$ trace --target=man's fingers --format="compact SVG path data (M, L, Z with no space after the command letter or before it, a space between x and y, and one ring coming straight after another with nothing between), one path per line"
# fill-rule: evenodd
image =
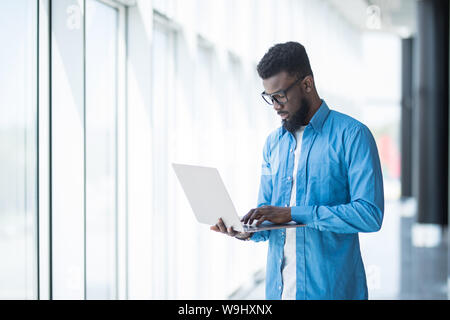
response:
M227 231L222 219L220 218L217 224L218 228L219 228L220 232L225 233L227 233Z
M234 237L237 233L238 232L234 231L232 227L230 227L227 229L228 235Z
M248 221L253 213L256 209L252 209L240 220L245 224L249 223L248 222Z
M249 216L253 209L251 209L247 214L242 217L241 222L244 222L242 223L246 224L246 220L247 222Z
M261 210L256 209L255 210L251 216L249 220L249 224L251 225L255 219L258 220L262 215L260 211Z
M219 219L218 223L215 225L210 227L211 230L218 232L227 234L234 237L237 233L237 231L234 231L232 227L226 228L226 227L223 222L223 220Z
M258 220L263 216L271 212L270 211L271 206L264 205L264 206L259 207L251 210L245 215L241 221L243 221L244 224L250 224L250 225L255 221L253 220Z
M257 227L260 226L262 222L267 220L267 217L263 216L256 222L255 226Z
M232 227L226 228L226 227L222 219L220 218L217 224L213 226L210 227L211 230L223 233L233 237L239 232L235 231Z

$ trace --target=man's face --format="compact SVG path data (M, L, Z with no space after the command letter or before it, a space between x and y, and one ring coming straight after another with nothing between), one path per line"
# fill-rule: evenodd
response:
M310 110L310 105L305 96L306 92L302 88L303 80L296 83L286 94L288 102L282 105L274 101L273 104L274 109L282 119L282 124L285 129L292 133L298 130L302 126L307 125L307 120ZM269 78L263 80L263 85L266 93L271 94L288 88L299 79L294 76L290 75L287 72L283 71Z

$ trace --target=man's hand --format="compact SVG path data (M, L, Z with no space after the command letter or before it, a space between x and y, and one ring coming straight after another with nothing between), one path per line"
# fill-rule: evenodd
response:
M256 226L258 226L265 221L269 221L276 224L287 223L292 220L291 213L291 209L292 208L288 207L263 206L252 209L240 220L245 224L252 224L254 220L257 220Z
M241 240L245 240L251 237L251 233L239 232L235 231L232 227L226 228L224 223L222 219L220 218L217 224L209 228L214 231L223 233Z

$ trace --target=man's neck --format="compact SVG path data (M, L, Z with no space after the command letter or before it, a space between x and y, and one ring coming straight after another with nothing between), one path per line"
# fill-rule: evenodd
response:
M317 95L313 100L311 103L311 107L312 106L307 119L307 123L309 123L313 117L314 115L319 109L322 103L322 102L321 98Z

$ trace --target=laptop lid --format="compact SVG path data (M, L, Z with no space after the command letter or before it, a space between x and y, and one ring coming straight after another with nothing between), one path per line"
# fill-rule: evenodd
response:
M237 213L233 203L217 169L215 168L190 165L171 163L194 213L198 222L212 226L216 224L221 217L226 227L232 226L235 231L244 232L254 232L266 230L297 227L304 226L303 224L298 224L293 221L283 224L274 224L268 221L264 221L260 226L255 227L256 220L252 226L243 225Z
M243 232L242 224L231 199L217 169L215 168L190 165L172 163L175 172L186 195L197 220L201 223L207 224L211 226L216 224L221 217L227 227L232 226L234 230Z

